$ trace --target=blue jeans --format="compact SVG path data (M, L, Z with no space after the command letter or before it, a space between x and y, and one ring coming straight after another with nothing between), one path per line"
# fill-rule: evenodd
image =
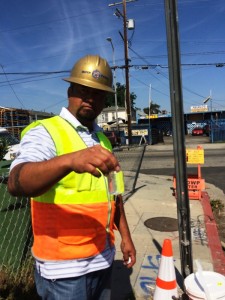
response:
M69 278L52 280L46 279L39 275L35 268L35 282L37 291L42 300L110 300L111 296L111 284L112 266L106 269L97 271L78 277Z

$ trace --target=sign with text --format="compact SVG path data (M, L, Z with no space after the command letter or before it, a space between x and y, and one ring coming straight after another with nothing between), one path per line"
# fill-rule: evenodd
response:
M132 136L143 136L148 135L148 129L132 129ZM128 130L126 129L124 129L124 133L126 137L128 134Z
M197 106L191 106L191 112L207 112L208 110L208 105L201 105Z
M186 162L190 164L204 164L204 149L186 149Z
M205 180L201 178L198 178L197 174L196 176L192 175L189 175L187 179L188 189L189 190L200 190L205 189ZM176 178L174 175L174 188L176 188Z
M201 178L198 177L198 175L188 175L187 181L188 189L188 195L189 199L196 200L201 200L201 194L202 190L205 190L205 180ZM173 185L176 190L176 176L174 176L173 179Z
M150 119L153 119L158 118L158 114L151 114L150 117ZM149 119L149 117L150 116L146 115L146 118Z
M188 177L188 190L201 190L205 189L205 180L201 178L192 178Z

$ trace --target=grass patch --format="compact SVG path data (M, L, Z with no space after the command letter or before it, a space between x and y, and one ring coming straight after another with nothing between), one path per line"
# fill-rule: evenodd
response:
M0 272L0 300L40 300L40 298L37 294L33 275L33 265L31 266L28 261L27 268L25 265L20 268L18 272L19 276L14 277L13 275L8 275L12 273L6 268L2 268Z
M210 203L211 207L213 212L219 213L224 209L224 205L221 200L217 200L219 199L215 200L211 200Z

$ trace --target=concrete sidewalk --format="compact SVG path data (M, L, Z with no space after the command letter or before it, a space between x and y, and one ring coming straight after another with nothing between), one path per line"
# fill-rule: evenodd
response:
M125 204L125 209L132 236L137 252L137 261L132 270L127 270L122 263L122 254L120 250L120 237L117 233L116 240L117 251L113 277L113 291L112 300L139 299L150 299L154 292L156 279L158 274L159 262L163 241L168 238L172 240L173 254L175 262L177 281L179 288L179 293L182 294L183 280L181 273L181 267L179 245L179 234L176 227L171 230L158 230L162 225L160 221L163 217L171 218L172 228L176 224L177 214L176 198L172 195L173 178L170 176L157 176L140 174L136 186L136 191L128 200ZM190 200L191 229L192 235L192 246L193 260L199 259L202 265L204 270L215 270L215 258L217 265L221 265L220 272L225 275L225 259L218 237L215 224L213 222L213 218L209 203L209 194L214 195L214 199L220 194L219 196L225 197L221 191L212 185L206 184L208 193L204 193L203 201L195 200ZM144 224L148 219L152 225L152 218L160 218L153 230ZM211 254L216 251L216 257ZM217 233L217 239L213 238Z

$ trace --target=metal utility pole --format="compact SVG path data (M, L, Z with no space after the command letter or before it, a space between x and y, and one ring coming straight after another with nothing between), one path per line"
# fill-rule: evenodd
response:
M149 86L149 109L148 120L149 118L148 123L149 130L148 128L149 141L149 144L152 144L151 129L151 119L150 121L151 117L151 102L152 104L151 97L151 89L152 91L151 87L151 83Z
M184 122L182 87L180 67L179 33L178 32L178 20L176 0L165 0L165 12L166 18L167 40L168 58L170 87L170 92L172 116L173 130L173 140L175 164L176 182L177 211L178 219L180 253L182 274L184 278L193 272L192 246L191 241L190 214L190 210L188 194L187 181L186 156Z

